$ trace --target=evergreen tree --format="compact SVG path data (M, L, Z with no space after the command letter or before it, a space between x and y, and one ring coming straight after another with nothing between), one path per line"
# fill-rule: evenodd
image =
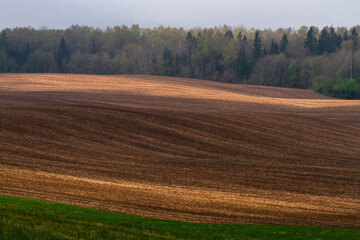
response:
M288 39L286 34L284 33L281 40L280 45L280 51L281 53L285 53L286 48L288 44Z
M309 49L310 53L312 54L316 54L317 50L317 40L315 36L315 34L314 27L312 26L307 33L304 43L304 47Z
M3 48L8 49L8 43L7 34L5 30L4 29L1 33L0 38L0 50L3 46Z
M240 31L237 37L238 42L242 42L243 38L242 34Z
M191 32L188 32L187 35L186 39L186 43L189 49L191 49L196 46L195 45L196 40L195 36L193 36Z
M264 56L268 54L268 52L266 48L267 47L264 47L263 52L262 56L263 55Z
M186 40L187 50L188 48L187 54L188 52L187 60L187 64L191 66L191 55L192 57L193 50L196 46L196 40L195 35L194 37L190 31L187 34Z
M245 47L242 47L238 53L237 63L237 67L236 72L237 72L237 76L239 79L243 79L248 78L250 73L250 69L248 63L247 57L246 56Z
M326 51L327 51L327 53L330 48L329 33L327 28L325 27L321 30L317 46L318 54L321 55Z
M250 71L248 61L246 54L246 50L245 50L247 43L247 37L240 32L239 33L237 37L237 38L239 45L239 50L237 56L237 63L235 69L238 79L242 80L243 79L248 78L249 76Z
M336 43L337 49L341 49L342 44L343 40L340 34L337 34L337 39Z
M279 54L279 52L280 54L278 45L275 41L274 49L274 53L277 54Z
M64 38L61 38L60 43L58 49L59 50L55 53L55 57L57 65L57 66L60 72L65 72L65 67L64 65L66 60L66 63L69 59L70 55Z
M251 48L252 62L254 63L261 58L262 54L261 42L261 38L260 35L259 30L257 30L254 39L254 41L252 49Z
M272 39L272 42L271 42L269 54L271 55L274 54L274 50L275 46L274 39Z
M186 39L186 44L188 49L189 57L191 56L193 50L196 46L196 40L195 36L193 36L191 32L188 32Z
M349 30L345 29L344 35L343 38L344 42L345 41L349 40L348 31Z
M353 27L351 31L350 39L353 41L353 46L356 47L358 43L358 33L355 27Z
M342 40L341 36L336 34L334 27L332 27L330 28L329 37L329 48L327 50L328 53L332 53L337 51L336 50L341 48Z
M278 45L274 40L274 38L271 43L270 50L270 52L268 53L273 54L279 54L279 49Z
M225 38L228 39L233 39L234 37L234 36L231 30L227 30L225 34Z

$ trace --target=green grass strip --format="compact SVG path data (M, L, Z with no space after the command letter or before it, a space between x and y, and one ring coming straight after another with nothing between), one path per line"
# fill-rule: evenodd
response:
M61 204L45 201L5 196L0 196L0 239L120 239L249 239L253 240L258 239L342 239L347 240L356 239L360 239L360 229L352 229L321 227L266 225L220 224L200 224L161 220L115 213L69 205Z

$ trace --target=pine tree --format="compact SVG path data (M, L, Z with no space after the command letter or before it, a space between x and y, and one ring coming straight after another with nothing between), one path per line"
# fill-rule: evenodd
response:
M272 42L271 42L269 54L271 55L274 54L274 50L275 46L274 39L272 39Z
M342 44L343 40L340 34L337 34L337 43L336 41L337 45L337 48L340 49L341 49Z
M237 37L237 38L239 46L239 50L237 56L237 60L236 69L237 77L242 80L243 79L247 78L249 75L249 67L248 60L246 56L246 50L245 50L247 42L247 37L240 32L239 33Z
M193 50L196 46L196 40L195 36L193 36L191 32L188 32L186 39L186 43L188 50L188 57L187 62L190 66L191 64L191 58Z
M279 54L279 52L280 54L278 45L275 41L274 49L274 53L277 54Z
M327 28L325 26L321 31L318 42L317 46L318 54L321 55L326 51L328 52L329 48L330 48L329 33Z
M8 43L7 34L5 30L4 29L1 33L0 38L0 50L2 47L6 49L8 48Z
M61 38L58 50L55 54L55 57L58 68L60 72L65 72L65 67L64 65L66 60L66 63L69 59L70 55L65 41L64 38Z
M358 33L355 27L353 27L351 31L350 40L354 41L353 42L353 46L356 47L358 43Z
M254 63L261 58L262 54L261 42L261 38L260 35L259 30L257 30L255 35L254 40L253 46L251 50L252 59L253 63Z
M196 36L193 36L191 32L188 32L186 39L186 44L188 48L190 54L191 56L192 51L196 46L197 41L195 37ZM200 32L199 35L200 37Z
M248 77L249 77L250 69L246 55L245 48L244 46L243 46L238 53L237 64L237 75L239 79L244 79Z
M194 36L193 36L191 32L188 32L187 36L186 37L186 43L188 47L189 48L195 47L194 46L195 40L196 40Z
M234 37L234 36L231 30L227 30L225 34L225 38L228 39L233 39Z
M329 37L329 47L327 51L330 53L336 52L336 50L341 48L342 40L341 36L336 34L334 27L332 27L330 28Z
M270 52L268 53L273 54L279 54L279 49L278 45L274 40L274 38L271 43L270 50Z
M343 36L343 40L345 41L349 40L348 31L346 28Z
M286 34L284 33L281 40L280 45L280 51L281 53L285 53L286 48L288 44L288 39Z
M309 49L310 53L312 54L316 54L317 50L317 41L315 35L314 27L312 26L307 33L307 35L304 42L304 47Z
M240 31L237 37L238 42L241 42L243 39L242 33Z
M265 56L269 53L268 52L266 48L267 47L264 47L263 52L263 54L261 55Z

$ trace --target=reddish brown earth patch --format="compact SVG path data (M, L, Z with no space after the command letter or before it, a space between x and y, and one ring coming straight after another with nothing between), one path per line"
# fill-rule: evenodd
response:
M214 91L213 97L204 97L213 88L227 89L230 85L172 78L160 78L140 76L125 78L164 85L165 90L167 81L174 84L199 88L203 87L202 98L157 95L146 91L135 93L137 89L128 87L126 95L122 89L104 90L95 83L96 91L79 90L83 85L79 83L74 92L69 88L59 92L41 88L46 82L57 83L51 77L75 82L74 77L84 81L88 77L73 75L10 75L0 75L0 193L62 202L132 214L185 221L284 224L354 227L360 227L360 147L359 106L357 101L349 101L326 99L293 99L290 104L277 104L286 99L286 90L280 89L283 98L273 101L251 93L258 99L253 102L238 100L244 97L240 91L243 86L235 87L238 95L232 96ZM104 77L90 76L91 81L109 79L120 81L122 77ZM31 84L33 91L25 91L21 86ZM14 89L8 89L11 81Z

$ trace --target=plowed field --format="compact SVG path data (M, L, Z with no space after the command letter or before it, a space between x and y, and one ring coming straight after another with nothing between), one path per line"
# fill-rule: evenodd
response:
M360 227L360 101L339 100L321 96L305 90L226 84L199 80L150 76L107 76L40 74L1 74L0 79L0 194L37 198L138 215L186 221L203 222L254 223L350 227Z

